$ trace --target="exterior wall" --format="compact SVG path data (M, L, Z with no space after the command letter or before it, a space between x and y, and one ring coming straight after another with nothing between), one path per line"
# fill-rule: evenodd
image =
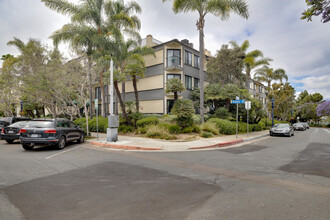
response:
M158 75L156 76L148 77L140 79L138 79L137 83L137 87L138 91L152 90L157 89L163 88L163 75ZM126 93L134 92L133 83L133 81L126 81L125 85L125 89ZM119 84L119 87L121 93L121 84Z
M162 114L163 112L163 100L161 100L163 99L159 100L141 101L140 104L140 112L143 113L157 113Z
M164 60L163 55L163 50L158 50L156 51L155 52L155 57L152 55L148 55L144 56L146 66L151 66L159 64L162 64L163 62L163 58Z

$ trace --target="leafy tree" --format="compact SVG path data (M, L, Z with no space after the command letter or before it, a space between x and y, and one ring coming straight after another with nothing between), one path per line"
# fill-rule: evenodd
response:
M294 104L295 90L288 82L284 84L282 83L275 83L272 85L272 89L269 95L269 98L273 98L275 101L274 113L274 117L284 120L288 120L292 107ZM268 109L270 112L272 108L271 106L271 102L269 102L268 105Z
M317 116L330 116L330 100L326 100L328 101L325 101L318 105L316 111L317 112Z
M325 23L330 21L330 0L306 0L307 5L310 6L310 7L301 14L303 15L301 18L302 20L307 19L307 21L312 21L312 16L317 16L322 15L321 22Z
M174 103L178 98L178 92L183 92L185 90L185 86L184 88L183 84L180 79L176 78L172 78L168 80L166 84L166 88L165 92L168 93L169 93L173 92L174 94Z
M196 25L199 32L199 37L200 67L199 71L200 79L200 115L203 122L204 120L204 59L204 36L205 16L210 13L218 17L222 20L225 20L229 18L231 12L234 12L246 19L248 18L248 7L246 1L242 0L193 0L195 1L187 0L173 0L173 10L175 13L184 12L198 12L199 16Z
M230 41L230 45L234 47L235 48L240 48L243 52L244 53L243 58L244 56L243 63L243 68L245 72L246 76L246 88L249 89L251 76L252 71L256 68L262 65L268 65L271 60L271 59L263 57L263 53L259 50L255 50L248 52L247 51L250 46L249 40L245 40L241 45L239 45L234 41Z
M238 46L232 49L228 48L228 45L222 45L221 49L217 51L216 57L210 58L207 64L207 68L208 70L207 75L210 82L221 83L222 86L229 83L238 85L238 86L242 87L244 80L244 75L242 74L243 64L244 53Z

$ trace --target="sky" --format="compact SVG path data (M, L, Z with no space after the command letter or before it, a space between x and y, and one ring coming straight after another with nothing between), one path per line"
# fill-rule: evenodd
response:
M246 20L234 14L226 22L210 14L206 15L205 27L205 47L215 55L222 45L234 40L240 44L245 40L249 40L250 46L248 51L258 49L262 51L265 57L273 59L270 66L275 69L282 68L286 71L290 83L296 90L297 95L302 91L307 90L310 94L321 93L325 99L330 99L330 22L324 24L320 22L321 17L313 17L313 21L300 20L301 14L307 7L304 0L247 0L250 17ZM48 38L55 30L60 29L64 24L71 22L69 18L49 9L39 0L0 0L0 56L7 54L19 55L18 50L13 46L7 46L7 42L16 37L26 42L31 38L38 39L44 44L52 47L52 41ZM187 39L194 44L194 48L198 50L199 46L198 33L196 25L198 13L183 13L175 14L172 10L172 1L162 2L162 0L135 0L142 7L142 12L139 16L142 26L140 32L142 38L151 33L155 39L165 42L175 38L179 40ZM60 49L68 57L75 55L63 44ZM73 2L80 2L77 0L69 0Z

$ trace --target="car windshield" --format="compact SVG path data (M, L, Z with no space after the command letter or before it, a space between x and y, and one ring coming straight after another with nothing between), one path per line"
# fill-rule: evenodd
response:
M0 119L0 123L4 124L6 121L7 123L10 122L10 118L6 117L8 118L5 117Z
M19 121L21 122L17 122L10 125L7 127L22 127L26 125L27 123L27 121Z
M303 126L303 124L301 123L296 123L296 126Z
M26 126L26 127L33 128L52 128L53 126L53 122L51 121L28 121L28 122Z
M275 124L274 126L277 128L287 128L290 126L287 124Z

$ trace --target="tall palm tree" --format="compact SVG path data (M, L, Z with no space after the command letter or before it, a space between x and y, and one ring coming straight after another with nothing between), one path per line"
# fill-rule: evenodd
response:
M230 13L234 12L246 19L248 18L248 8L247 4L245 0L173 0L173 10L175 13L184 12L198 12L199 16L196 25L199 32L200 70L199 68L200 84L200 113L202 121L204 121L204 36L205 16L210 13L218 17L222 20L226 20L230 17ZM168 0L163 0L164 2Z
M271 85L272 81L276 81L279 80L282 84L283 79L288 80L288 77L284 69L279 68L274 70L273 68L270 68L266 65L264 65L264 66L256 70L254 79L260 82L264 82L267 83L267 88L268 94L269 94L271 87Z
M256 68L261 66L262 65L269 65L269 62L272 61L270 58L264 58L263 55L262 51L258 50L253 50L249 52L247 52L247 51L250 46L249 40L245 40L241 45L238 45L236 41L230 41L229 43L232 47L236 48L240 48L244 54L243 65L246 76L246 89L249 89L249 87L251 76L252 71Z

